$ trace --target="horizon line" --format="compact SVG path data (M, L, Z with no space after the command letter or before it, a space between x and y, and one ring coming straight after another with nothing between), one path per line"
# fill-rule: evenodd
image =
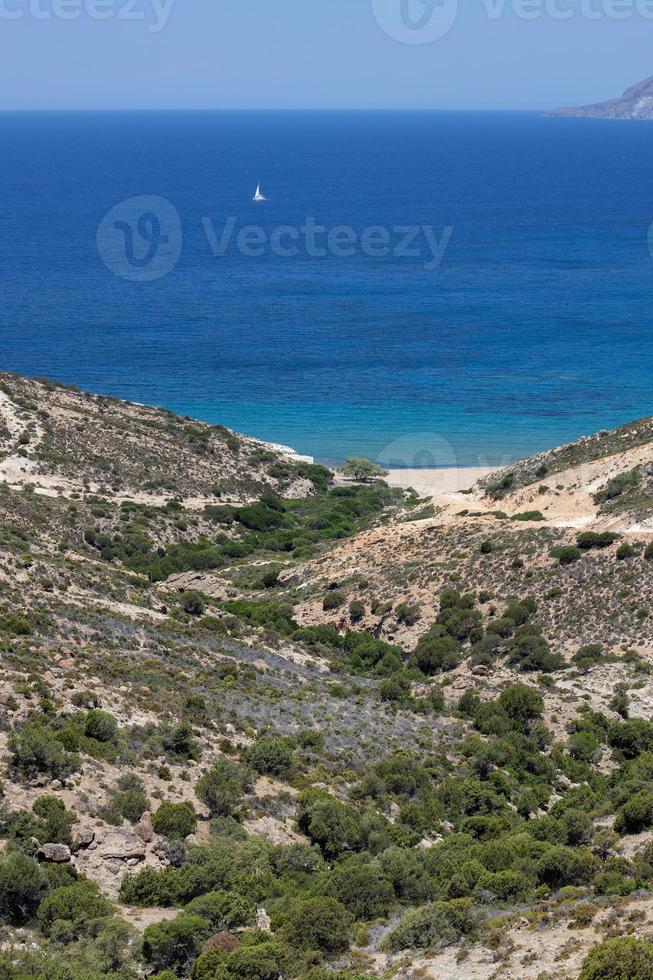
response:
M527 114L548 113L554 110L550 107L519 108L515 107L496 107L492 108L482 107L451 108L443 107L337 107L192 107L120 107L4 107L0 107L0 114L19 113L120 113L131 114L148 112L155 113L191 112L202 113L285 113L332 113L336 112L343 113L377 112L382 113L519 113Z

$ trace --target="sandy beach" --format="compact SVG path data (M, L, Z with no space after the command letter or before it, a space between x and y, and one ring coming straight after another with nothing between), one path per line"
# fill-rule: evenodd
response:
M431 469L421 468L391 469L385 480L389 485L405 489L412 488L422 496L435 496L469 489L480 479L496 471L496 468L484 467L445 467Z

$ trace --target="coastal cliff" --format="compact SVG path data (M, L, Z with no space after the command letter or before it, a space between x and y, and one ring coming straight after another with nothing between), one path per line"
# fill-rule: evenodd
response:
M587 118L616 119L637 119L648 120L653 119L653 75L627 89L622 96L605 102L579 107L566 107L553 110L547 115L556 116Z

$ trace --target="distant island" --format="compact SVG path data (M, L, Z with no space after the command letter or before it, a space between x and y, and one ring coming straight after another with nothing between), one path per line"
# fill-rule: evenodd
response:
M578 107L567 107L553 110L547 115L558 116L612 119L641 119L648 120L653 119L653 76L627 89L621 97L601 103Z

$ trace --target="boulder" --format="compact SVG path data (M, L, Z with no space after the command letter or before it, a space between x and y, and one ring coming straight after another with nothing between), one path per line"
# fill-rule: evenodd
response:
M142 844L137 844L129 845L127 844L123 846L107 847L100 851L100 856L105 860L110 860L127 861L134 858L141 860L145 858L145 846Z
M45 843L38 851L38 857L44 861L54 863L66 863L71 861L71 851L69 847L63 844L53 843Z
M145 811L140 820L134 829L138 837L142 840L147 843L153 842L155 838L155 834L152 822L151 811Z
M80 830L76 837L75 844L75 849L86 849L95 841L95 831L91 828L85 828Z

